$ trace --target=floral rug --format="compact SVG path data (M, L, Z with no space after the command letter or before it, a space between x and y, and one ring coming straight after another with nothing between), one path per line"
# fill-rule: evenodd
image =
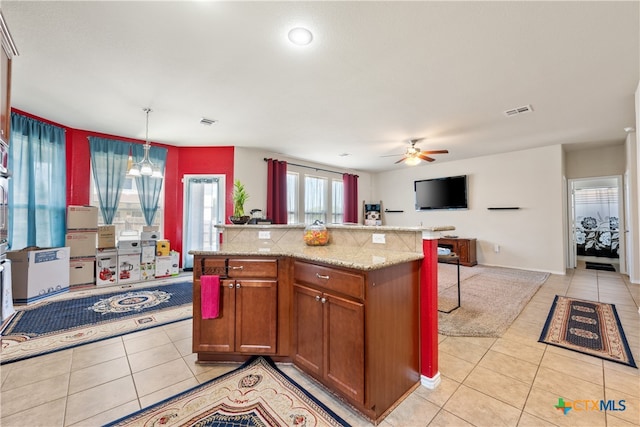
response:
M637 368L634 360L616 310L615 305L560 296L556 296L539 340L540 342L564 348Z
M177 395L108 424L107 426L264 426L350 426L346 422L277 368L271 359L259 356L251 359L240 367L230 372Z
M173 281L157 283L152 286L146 283L97 290L66 294L61 298L45 301L32 305L16 308L16 313L2 325L2 352L0 356L0 364L5 364L129 333L191 318L192 314L192 281L182 278L180 282Z

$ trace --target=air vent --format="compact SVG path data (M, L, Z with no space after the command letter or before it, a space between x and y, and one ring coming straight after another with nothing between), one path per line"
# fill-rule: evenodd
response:
M202 119L201 117L200 123L203 125L210 126L218 121L216 120L208 119L203 117Z
M504 111L504 114L509 117L509 116L513 116L526 113L532 112L533 110L532 106L530 105L531 104L527 105L511 109Z

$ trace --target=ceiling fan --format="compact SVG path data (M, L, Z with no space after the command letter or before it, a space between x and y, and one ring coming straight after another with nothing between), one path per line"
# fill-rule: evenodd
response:
M395 162L396 164L404 161L405 162L410 165L417 165L422 160L432 162L436 160L432 157L429 155L438 154L444 154L448 153L448 150L429 150L421 151L415 144L422 139L409 139L410 146L409 146L401 159Z

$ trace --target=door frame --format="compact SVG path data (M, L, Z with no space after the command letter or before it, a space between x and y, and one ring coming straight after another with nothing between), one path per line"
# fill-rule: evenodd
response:
M182 245L183 249L182 260L182 264L184 267L189 250L185 245L184 236L186 236L188 227L188 214L187 197L188 180L194 178L198 179L209 178L218 180L218 199L220 202L217 207L218 219L219 219L218 224L224 224L224 221L226 209L226 175L222 174L184 174L181 180L183 185L183 222ZM219 236L220 232L217 233L216 243L219 244L220 242ZM205 250L214 248L199 248Z
M626 223L626 217L625 212L627 200L624 188L624 181L622 175L607 176L580 178L568 179L567 188L568 207L567 211L568 217L568 228L567 232L569 241L568 249L567 268L576 268L577 264L577 248L575 236L575 204L574 191L578 188L598 188L597 183L602 183L606 181L614 182L617 189L619 204L618 208L619 216L619 224L618 228L619 234L619 245L618 249L619 255L619 263L620 273L626 274L627 270L626 249L626 237L624 232ZM590 183L594 187L589 187Z

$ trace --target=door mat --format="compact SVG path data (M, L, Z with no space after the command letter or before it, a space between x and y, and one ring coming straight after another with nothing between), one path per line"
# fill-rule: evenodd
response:
M186 391L112 422L104 426L156 426L161 425L184 426L348 426L350 425L280 370L269 357L256 356L235 370L192 388Z
M182 281L178 283L159 284L137 288L130 286L120 288L109 293L94 292L90 296L69 294L70 298L48 301L22 308L17 308L14 316L5 323L2 332L2 352L0 356L0 364L13 362L117 336L192 318L192 281Z
M538 341L544 343L571 350L637 368L619 319L615 305L566 297L556 295L541 335Z
M586 262L586 269L590 269L606 271L616 271L615 267L611 264L601 263L590 262Z

